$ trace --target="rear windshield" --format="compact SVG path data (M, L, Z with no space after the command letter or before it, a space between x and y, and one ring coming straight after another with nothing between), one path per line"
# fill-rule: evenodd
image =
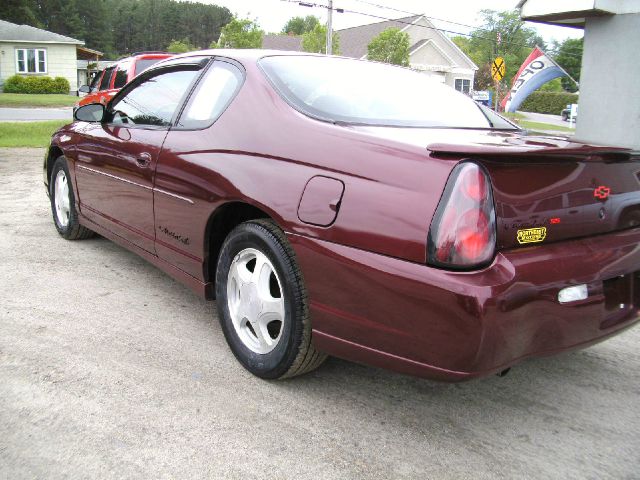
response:
M161 60L163 60L163 58L154 58L150 59L141 59L137 60L135 68L135 74L136 76L150 67Z
M379 63L332 57L308 56L273 56L260 59L260 65L281 95L295 108L308 115L322 120L357 124L413 127L488 128L513 129L513 125L506 122L496 126L471 98L431 78L428 74Z

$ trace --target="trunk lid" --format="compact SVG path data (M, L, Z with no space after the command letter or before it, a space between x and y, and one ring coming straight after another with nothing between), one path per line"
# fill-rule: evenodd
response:
M561 137L529 137L521 135L491 135L484 138L461 143L433 143L428 146L432 156L438 158L464 158L475 159L485 167L491 177L496 211L497 249L522 247L607 233L640 225L640 155L628 149L594 146L571 142Z

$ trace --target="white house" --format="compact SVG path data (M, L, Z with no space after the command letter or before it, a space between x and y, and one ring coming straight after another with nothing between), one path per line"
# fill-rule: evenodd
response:
M355 58L365 59L367 55L367 48L372 39L389 28L397 28L408 34L410 42L410 66L415 69L423 71L432 77L465 93L472 91L475 73L478 69L474 62L461 51L449 37L435 27L431 21L424 15L418 15L338 30L342 55Z
M410 42L410 66L427 74L465 93L472 91L475 73L478 69L471 59L462 52L449 37L435 27L426 16L418 15L349 28L335 31L339 37L341 55L348 57L365 59L367 55L367 48L372 39L389 28L397 28L408 34ZM263 48L269 49L301 51L302 47L301 37L282 35L265 35L263 39Z
M26 25L20 25L0 20L0 88L5 83L6 79L16 74L28 76L33 75L37 76L64 77L69 81L71 93L76 93L78 86L78 58L97 60L103 53L86 48L83 41Z

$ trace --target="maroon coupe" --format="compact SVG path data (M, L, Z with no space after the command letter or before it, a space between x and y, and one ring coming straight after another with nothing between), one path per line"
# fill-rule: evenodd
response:
M426 75L398 67L343 58L278 52L213 50L191 53L160 62L129 83L106 105L85 105L75 112L76 121L55 133L45 158L44 175L57 231L68 240L87 238L96 232L135 252L208 299L216 299L222 329L235 356L252 374L269 379L295 376L320 366L327 354L429 378L456 381L503 371L524 358L589 346L637 322L640 293L640 154L625 149L587 145L556 137L529 136L503 118Z

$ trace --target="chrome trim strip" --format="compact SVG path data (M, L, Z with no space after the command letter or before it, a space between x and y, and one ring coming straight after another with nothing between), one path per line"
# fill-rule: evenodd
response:
M181 196L155 187L153 188L154 192L161 193L168 196L184 201L192 205L196 203L192 200L186 197Z
M93 169L94 168L87 167L83 165L77 165L78 168L85 170L111 178L133 185L149 190L153 190L151 187L134 182L108 173Z

